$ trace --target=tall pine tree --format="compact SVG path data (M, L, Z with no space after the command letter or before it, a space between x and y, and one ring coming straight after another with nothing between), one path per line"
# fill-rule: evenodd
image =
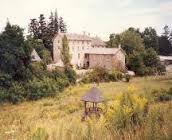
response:
M38 39L39 37L39 24L37 20L35 19L31 19L31 21L29 25L29 33L33 38Z
M54 16L52 11L51 14L49 18L48 27L47 26L48 30L48 34L50 38L54 37L54 32L55 28L54 21L54 19L55 21Z
M42 14L40 14L39 19L39 39L42 39L44 43L44 39L46 39L47 33L47 27L44 15Z
M59 24L60 32L65 33L67 32L66 25L62 17L60 17L59 20Z
M58 17L57 10L55 11L54 24L54 34L58 33L59 31L59 21Z

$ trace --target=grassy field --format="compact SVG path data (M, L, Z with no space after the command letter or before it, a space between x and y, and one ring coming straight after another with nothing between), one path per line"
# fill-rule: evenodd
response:
M100 132L102 125L97 125L88 129L89 127L85 122L81 122L81 118L83 113L83 104L80 100L80 97L88 90L92 87L91 83L86 85L78 85L74 87L70 87L60 94L53 98L48 98L30 102L24 102L17 105L6 104L0 105L0 140L10 140L14 139L18 140L33 139L37 140L46 139L55 139L59 140L62 139L67 140L74 139L72 140L80 139L94 139L98 140L103 139L113 139L107 136L108 132ZM98 87L102 92L107 102L116 98L121 93L125 93L129 90L133 89L135 93L140 94L144 93L148 95L152 90L159 89L169 89L172 85L172 76L168 77L152 77L136 78L132 79L130 83L123 82L119 82L101 83ZM168 102L166 103L160 103L162 110L172 112L172 102ZM90 130L95 132L93 133L91 138L87 138L87 135L91 134ZM96 133L100 134L97 136L93 135ZM168 119L167 122L172 123ZM132 137L125 139L133 139ZM82 138L78 135L84 136ZM121 138L115 137L119 140ZM103 124L103 120L101 124Z

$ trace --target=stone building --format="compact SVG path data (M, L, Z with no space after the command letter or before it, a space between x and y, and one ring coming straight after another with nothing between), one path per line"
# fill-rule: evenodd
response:
M72 34L69 33L65 34L67 36L69 47L71 58L71 63L74 67L81 68L79 69L85 68L85 69L97 67L97 66L106 68L107 69L118 69L122 70L125 69L125 54L123 50L119 47L120 48L107 48L105 47L105 43L98 37L90 37L90 35L82 34ZM65 33L59 33L54 37L53 44L53 53L54 63L59 66L63 67L63 63L61 59L61 55L60 50L62 47L62 39Z

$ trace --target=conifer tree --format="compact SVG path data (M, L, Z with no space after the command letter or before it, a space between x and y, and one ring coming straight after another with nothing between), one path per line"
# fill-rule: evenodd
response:
M65 33L67 32L66 25L64 22L63 18L61 16L59 19L59 24L60 32Z
M37 20L35 19L31 19L31 21L29 25L29 33L33 38L38 39L39 37L39 24Z
M44 47L45 47L50 51L52 56L53 56L53 38L55 35L56 34L60 31L61 32L66 32L66 24L65 24L63 19L62 17L58 18L57 9L53 15L53 12L51 12L50 16L48 21L46 21L45 16L42 14L40 14L38 22L36 19L31 19L31 21L29 25L29 30L30 36L31 36L35 39L41 39L44 45Z
M57 11L56 9L54 16L55 14L54 19L54 34L55 34L59 32L59 21Z
M47 29L48 27L48 34L50 38L53 38L54 36L55 27L54 22L55 19L54 18L53 12L51 12L51 14L49 18L49 21Z
M45 18L43 14L40 14L39 19L39 39L43 39L44 42L44 38L45 39L47 34L47 30Z

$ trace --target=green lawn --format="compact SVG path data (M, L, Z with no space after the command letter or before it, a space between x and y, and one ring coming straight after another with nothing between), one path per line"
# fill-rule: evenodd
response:
M83 111L83 104L80 100L80 97L88 90L92 87L91 83L86 85L78 85L74 87L70 87L60 94L53 98L48 98L30 102L24 102L17 105L5 104L1 105L0 110L0 140L17 139L17 140L30 139L33 135L37 128L45 128L50 135L50 140L54 135L58 135L55 133L61 133L60 128L56 128L62 123L65 122L65 125L69 125L72 120L76 119L80 121ZM151 90L158 89L162 89L160 88L167 89L172 87L172 77L170 76L166 77L158 77L136 78L132 79L130 83L123 82L119 82L101 83L98 87L103 93L106 100L110 100L114 99L117 94L127 92L128 88L136 91L136 93L143 93L149 94Z

